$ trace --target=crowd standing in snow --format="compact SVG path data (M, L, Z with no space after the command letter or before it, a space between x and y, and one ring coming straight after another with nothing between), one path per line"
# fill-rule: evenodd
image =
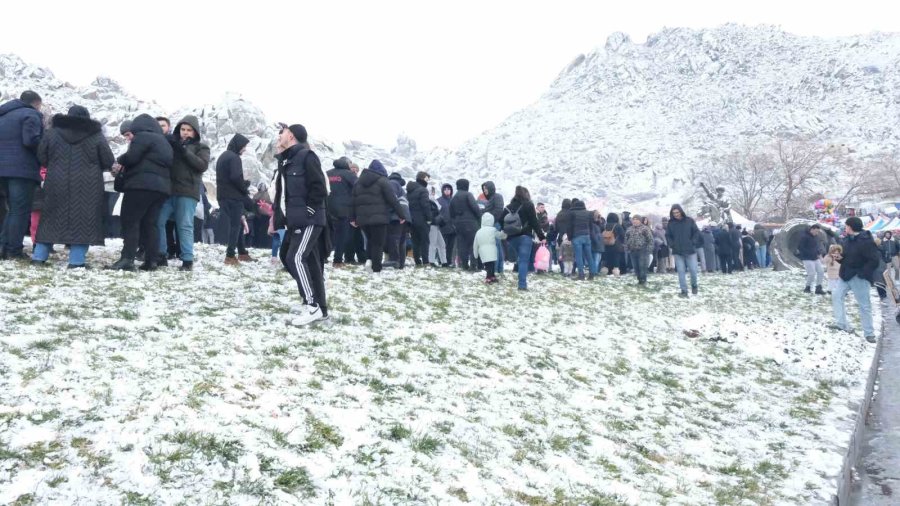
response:
M295 308L295 324L304 325L328 319L325 265L333 251L332 268L361 263L375 277L386 267L404 269L410 242L414 265L485 271L485 283L496 283L508 258L516 267L519 290L528 290L528 274L558 271L579 281L634 272L638 285L646 285L650 273L676 272L681 297L699 293L700 273L726 273L769 266L772 234L759 224L751 232L732 223L700 227L677 203L659 223L628 212L606 214L586 208L584 200L565 198L553 221L543 203L533 203L529 190L519 185L508 204L490 180L480 185L480 194L472 194L467 178L441 185L439 194L426 171L407 183L399 172L389 174L380 160L372 160L364 171L344 156L325 173L302 125L279 124L274 193L261 183L252 199L250 183L244 179L241 157L250 141L239 133L233 136L215 166L218 210L211 205L202 180L211 160L210 147L201 140L199 119L188 114L170 131L169 119L141 114L119 127L130 146L115 160L98 123L85 108L76 105L54 117L45 132L39 95L31 90L0 107L0 211L5 213L0 241L0 258L24 258L23 237L32 232L32 264L45 265L55 244L69 248L69 268L84 268L88 248L120 233L124 243L119 260L108 268L129 271L137 268L150 272L180 257L180 270L193 270L193 242L219 240L226 245L224 263L233 266L252 261L247 245L272 247L272 259L283 265L295 280L303 305ZM891 266L900 277L900 246L890 235L877 244L858 218L849 218L843 245L815 224L802 235L797 253L807 271L806 292L822 293L827 271L837 329L848 330L844 297L851 290L859 303L864 336L872 342L874 334L868 291L881 265Z

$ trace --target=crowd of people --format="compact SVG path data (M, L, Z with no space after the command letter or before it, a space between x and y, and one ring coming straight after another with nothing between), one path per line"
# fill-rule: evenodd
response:
M119 259L108 269L153 271L178 257L181 270L191 271L194 262L193 245L198 239L210 243L216 235L226 246L224 263L231 266L252 260L246 245L250 222L257 233L266 227L274 259L293 276L304 304L295 308L294 324L303 325L329 319L324 277L326 260L332 256L332 268L361 263L376 277L385 268L405 269L410 245L413 265L485 271L485 283L496 283L508 260L516 266L518 290L528 290L528 273L556 272L580 281L634 272L638 285L646 285L650 273L676 272L681 297L699 293L699 272L726 274L770 265L771 232L758 224L750 231L732 223L699 227L678 203L656 224L647 216L590 211L583 200L566 198L552 221L544 203L533 203L529 190L519 185L507 203L492 181L486 181L474 192L466 178L437 188L428 172L421 171L409 182L399 172L389 173L379 160L372 160L364 171L347 157L338 158L326 173L308 142L305 126L279 124L274 184L252 187L244 176L241 158L250 141L238 132L215 162L217 211L210 203L203 180L212 158L197 118L188 114L171 129L169 119L142 114L121 124L119 131L129 144L126 152L115 159L100 125L78 104L52 118L45 132L39 94L29 90L0 108L0 211L8 209L0 236L0 258L25 258L23 237L32 231L32 264L45 265L55 244L69 249L69 268L85 268L87 250L118 231L124 242ZM868 234L848 219L848 237L838 249L819 237L817 225L803 238L798 252L808 273L806 290L821 293L825 267L828 271L838 328L847 329L842 296L852 290L860 301L864 281L873 282L869 265L857 266L858 255L870 255ZM892 239L884 247L900 273L900 249ZM119 231L110 225L113 208L119 206ZM862 322L867 339L871 334L871 315ZM217 234L209 224L217 213Z

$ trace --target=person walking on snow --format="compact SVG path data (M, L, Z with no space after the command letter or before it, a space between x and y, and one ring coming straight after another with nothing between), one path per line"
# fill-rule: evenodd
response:
M686 277L686 271L690 270L691 282L691 292L696 295L698 291L698 265L695 246L700 233L695 221L684 213L683 208L678 204L674 204L670 211L670 218L666 232L666 238L675 260L676 270L678 274L681 297L688 297Z

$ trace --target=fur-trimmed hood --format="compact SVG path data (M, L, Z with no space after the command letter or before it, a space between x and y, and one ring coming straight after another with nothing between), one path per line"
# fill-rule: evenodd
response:
M77 144L95 134L102 132L102 126L98 121L83 117L60 114L55 114L52 119L51 125L68 144Z

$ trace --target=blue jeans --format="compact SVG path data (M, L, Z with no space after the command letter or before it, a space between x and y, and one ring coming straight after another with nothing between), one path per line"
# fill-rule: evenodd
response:
M86 256L89 246L85 244L72 244L69 248L69 265L74 266L81 266L85 264ZM48 260L50 251L51 244L45 243L37 243L34 248L32 259L35 260L44 262Z
M286 230L284 229L279 229L272 237L272 257L278 257L280 247L283 241Z
M600 265L601 263L602 253L598 252L593 252L592 255L592 266L591 264L593 271L591 271L595 273L599 272Z
M170 217L174 215L181 254L181 261L193 261L193 244L194 240L193 229L193 219L198 200L192 197L178 196L170 196L162 206L157 223L159 238L160 254L168 254L167 247L165 226Z
M532 245L533 241L531 236L527 235L521 235L509 239L508 242L515 248L517 255L518 283L518 288L527 288L527 280L528 266L531 256Z
M675 254L674 258L679 280L679 285L682 292L686 292L688 288L686 281L686 270L690 269L691 281L691 287L695 287L699 284L697 280L698 274L698 268L697 255L696 253L688 255L681 255Z
M24 236L29 233L31 211L34 193L38 185L37 181L23 178L5 178L0 178L0 185L5 191L9 209L0 230L0 250L4 250L11 256L17 256L22 254Z
M874 336L875 334L870 297L870 292L871 286L869 282L855 275L849 282L838 278L836 286L832 292L832 299L833 313L837 326L849 331L845 308L844 299L848 291L852 291L859 306L860 314L860 318L863 330L864 336Z
M498 238L496 241L498 256L496 263L496 273L502 273L505 259L505 253L502 241ZM498 231L502 231L502 227L501 223L495 223L495 227Z
M766 251L767 249L765 245L760 246L758 245L756 249L757 259L759 267L767 267L766 258Z
M592 275L596 274L596 272L593 268L593 258L591 248L591 241L589 235L581 235L575 237L572 242L573 242L575 265L578 270L580 276L584 276L584 269L586 263L590 273Z

